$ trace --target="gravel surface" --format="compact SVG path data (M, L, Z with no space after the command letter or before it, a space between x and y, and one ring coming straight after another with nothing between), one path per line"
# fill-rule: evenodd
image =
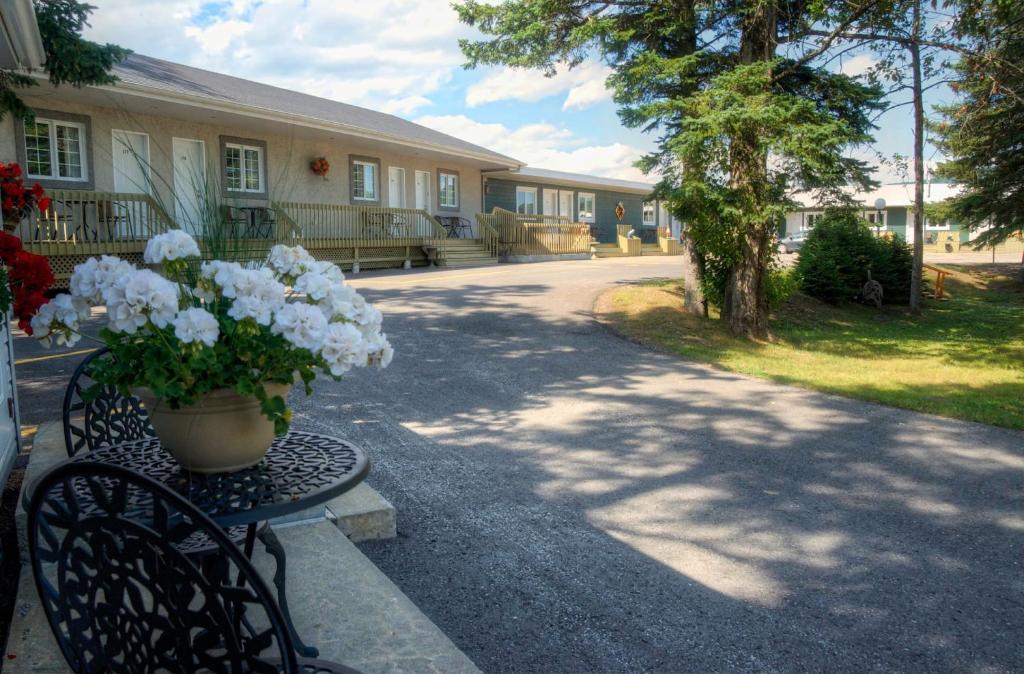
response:
M358 372L341 383L318 383L314 398L295 397L297 427L346 435L366 447L374 463L369 482L398 508L399 539L359 546L485 672L882 671L1024 671L1024 434L903 411L746 378L644 350L609 333L589 315L594 298L610 284L679 273L670 257L538 264L358 277L356 282L381 308L398 356L387 371ZM75 358L41 362L20 368L23 408L31 419L54 418L54 398ZM34 349L19 340L19 356Z

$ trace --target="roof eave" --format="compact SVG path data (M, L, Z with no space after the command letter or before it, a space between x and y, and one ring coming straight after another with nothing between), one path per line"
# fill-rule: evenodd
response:
M11 50L16 67L28 70L41 68L44 64L46 57L33 6L31 0L0 0L0 29Z

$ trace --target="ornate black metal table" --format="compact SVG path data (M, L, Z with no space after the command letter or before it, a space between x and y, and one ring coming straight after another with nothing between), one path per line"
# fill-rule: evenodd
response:
M237 472L206 475L184 471L161 446L158 438L147 438L78 454L67 462L93 461L119 464L145 475L180 493L224 528L247 526L245 553L250 556L254 546L257 524L273 518L301 511L323 503L351 489L364 479L369 470L369 460L361 449L343 439L300 431L293 431L276 439L262 461L255 466ZM317 650L304 645L295 632L288 609L284 586L286 561L283 547L270 529L259 534L268 552L276 561L275 583L280 604L301 654L317 658ZM30 488L25 494L26 500L31 492Z

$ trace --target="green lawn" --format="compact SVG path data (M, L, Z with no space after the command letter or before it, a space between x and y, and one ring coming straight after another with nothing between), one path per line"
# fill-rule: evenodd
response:
M832 307L798 294L772 317L773 343L753 343L732 338L719 321L701 319L681 312L681 281L665 281L614 288L600 299L596 308L603 319L628 338L692 359L708 362L725 369L796 385L920 411L1024 430L1024 287L1009 276L1018 269L1013 265L962 267L946 265L953 273L945 282L950 301L927 300L923 315L916 319L900 308L875 309L856 305Z

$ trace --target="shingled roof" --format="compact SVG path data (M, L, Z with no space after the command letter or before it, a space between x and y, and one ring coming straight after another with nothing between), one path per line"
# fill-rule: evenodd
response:
M209 100L213 102L307 119L312 123L334 125L345 131L447 149L456 154L476 156L509 166L522 165L520 161L463 140L386 113L218 73L132 53L125 61L115 67L114 72L124 85Z

